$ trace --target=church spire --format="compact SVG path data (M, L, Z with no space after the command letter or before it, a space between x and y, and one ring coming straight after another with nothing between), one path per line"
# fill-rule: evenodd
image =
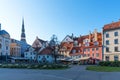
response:
M25 30L24 25L24 17L22 20L22 30L21 37L21 41L26 42Z

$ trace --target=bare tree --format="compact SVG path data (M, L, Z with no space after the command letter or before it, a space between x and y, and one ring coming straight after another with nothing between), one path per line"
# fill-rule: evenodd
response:
M59 48L59 43L56 35L52 35L51 39L49 44L52 49L53 56L54 58L54 62L57 63L58 52Z

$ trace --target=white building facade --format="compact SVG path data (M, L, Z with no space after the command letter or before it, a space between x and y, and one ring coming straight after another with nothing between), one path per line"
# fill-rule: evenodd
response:
M24 57L29 60L31 61L35 61L37 59L36 56L37 56L34 48L30 47L24 52Z
M1 30L1 23L0 26L0 60L7 60L10 55L10 36L8 32L4 30Z
M103 60L106 61L120 61L120 21L118 22L114 22L110 24L105 25L103 28Z

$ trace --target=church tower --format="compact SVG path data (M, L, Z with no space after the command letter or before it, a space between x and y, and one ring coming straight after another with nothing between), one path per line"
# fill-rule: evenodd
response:
M22 20L22 30L21 37L21 41L25 42L26 44L26 38L24 25L24 17Z

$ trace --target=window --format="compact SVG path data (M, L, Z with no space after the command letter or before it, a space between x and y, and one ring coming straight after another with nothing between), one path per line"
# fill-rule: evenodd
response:
M94 51L94 48L92 48L92 51Z
M85 42L85 46L89 46L89 42Z
M106 61L109 61L109 56L107 56L105 57Z
M116 56L118 55L114 56L114 61L118 61L118 56Z
M106 40L106 45L109 45L109 40Z
M0 50L2 47L1 42L0 44Z
M48 58L49 58L48 54L47 57Z
M118 39L114 39L114 44L118 44Z
M79 55L79 58L81 58L81 55Z
M118 52L118 47L114 47L114 51L117 52Z
M109 38L109 34L107 32L106 37L107 38Z
M76 50L72 50L72 53L76 53Z
M88 58L90 55L91 54L88 54Z
M94 53L92 55L94 58Z
M0 39L0 42L2 42L2 39Z
M8 50L8 46L6 46L6 50Z
M114 32L114 36L118 36L118 32Z
M78 41L74 41L74 46L78 46Z
M90 51L89 47L88 50L89 51Z
M109 47L106 47L106 52L109 52Z
M96 41L94 43L95 46L98 46L99 43Z
M96 53L96 57L99 57L99 53Z
M96 48L97 51L99 48Z
M84 52L86 52L86 49L84 49Z
M83 54L83 57L86 57L86 54Z

